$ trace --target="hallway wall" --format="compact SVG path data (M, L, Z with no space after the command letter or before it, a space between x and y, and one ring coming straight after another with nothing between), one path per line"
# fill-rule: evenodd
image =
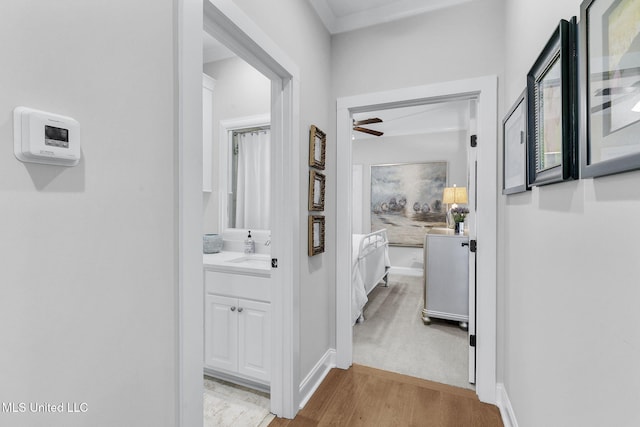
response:
M640 171L605 177L567 182L536 188L529 192L499 198L500 249L499 259L499 324L503 326L499 338L499 381L504 383L520 427L551 426L572 426L595 427L606 425L627 426L640 425L640 414L637 410L640 373L637 362L640 358L640 332L636 326L640 289L638 277L640 222L636 220L640 215ZM526 74L561 19L579 15L580 0L542 0L535 2L524 0L509 0L506 4L504 48L506 52L503 115L526 85Z
M274 2L259 0L234 0L237 4L300 68L300 157L299 161L300 171L300 224L299 249L301 253L299 295L300 323L300 380L304 379L328 350L335 347L335 189L335 163L331 159L335 158L335 139L329 132L327 141L326 184L325 204L326 228L325 253L308 258L306 252L307 245L308 189L308 146L310 125L315 125L326 132L330 129L330 110L333 106L330 96L330 40L329 35L309 2L297 0L281 0Z
M174 61L174 4L155 0L94 2L65 0L55 1L1 1L0 54L4 61L0 71L0 138L3 147L0 153L0 285L2 292L0 299L0 403L27 404L25 413L0 411L0 426L175 426L176 416L177 375L176 164L177 144ZM82 159L74 168L21 163L13 155L13 108L23 105L74 117L81 125ZM54 404L86 404L86 413L31 412L28 408L30 402Z

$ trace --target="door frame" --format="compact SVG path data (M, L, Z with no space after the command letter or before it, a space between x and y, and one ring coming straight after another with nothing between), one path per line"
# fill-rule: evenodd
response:
M176 192L177 286L176 424L182 426L202 425L204 306L202 249L202 34L203 28L247 62L271 80L271 131L273 139L271 150L272 172L272 239L271 256L279 259L278 268L271 271L272 293L272 353L271 412L282 417L292 418L297 411L299 403L299 328L298 283L300 260L297 240L300 232L299 193L299 97L299 68L238 6L227 0L176 0L176 121L177 131Z
M497 333L496 326L497 304L496 300L497 252L497 75L475 78L352 96L337 99L337 181L344 184L337 187L336 240L336 363L339 368L346 369L352 365L353 350L351 316L351 218L352 142L352 114L376 110L417 105L455 98L477 98L478 171L476 225L476 236L469 236L478 240L477 262L476 363L476 393L482 402L496 403L496 351Z

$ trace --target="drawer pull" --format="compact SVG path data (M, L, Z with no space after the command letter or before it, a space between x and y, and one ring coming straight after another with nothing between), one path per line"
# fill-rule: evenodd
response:
M238 307L238 312L242 312L243 310L243 309L241 306L239 309Z
M233 305L230 309L231 311L235 311L236 309L235 305L234 307Z

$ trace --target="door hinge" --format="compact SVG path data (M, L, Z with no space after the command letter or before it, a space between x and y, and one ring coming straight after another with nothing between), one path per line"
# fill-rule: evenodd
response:
M469 247L470 252L471 252L475 253L477 249L477 241L475 240L470 240L469 244L470 248Z
M276 258L272 258L271 261L271 267L273 268L277 268L278 266L278 259Z
M469 338L469 345L472 347L476 347L476 335L470 335Z
M471 147L476 147L477 145L477 135L471 135L470 142Z

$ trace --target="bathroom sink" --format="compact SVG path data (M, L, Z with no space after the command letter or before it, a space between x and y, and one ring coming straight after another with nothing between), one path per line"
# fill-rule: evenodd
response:
M265 254L247 254L230 260L227 262L234 263L241 263L253 265L269 266L270 262L270 256Z

